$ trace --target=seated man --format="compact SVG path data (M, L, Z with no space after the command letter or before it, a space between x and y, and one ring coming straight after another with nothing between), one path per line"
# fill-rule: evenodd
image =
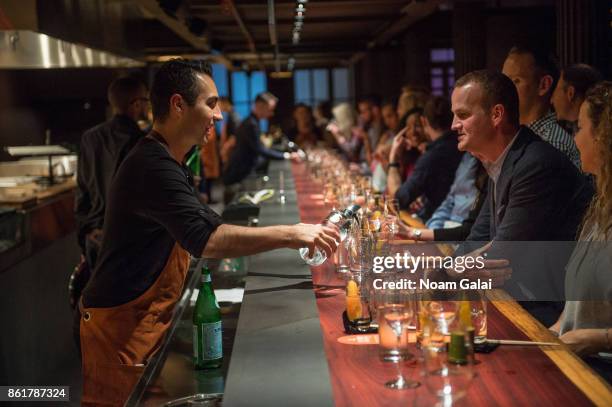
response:
M572 136L576 135L578 115L580 107L584 100L587 90L593 85L602 79L601 74L594 68L586 64L573 64L562 70L559 80L552 96L551 101L555 109L557 120L567 123L571 131Z
M555 258L552 264L542 256L548 267L534 268L533 256L507 249L512 246L500 242L537 241L575 241L577 229L592 194L591 188L579 171L560 151L543 140L527 127L519 125L519 107L517 91L511 80L503 74L490 71L474 71L457 80L452 96L452 108L454 115L452 129L459 133L459 149L471 153L483 162L489 176L488 194L478 217L467 240L477 242L494 242L487 252L489 258L500 257L509 258L513 268L514 292L538 300L537 291L544 288L547 293L562 293L563 268L567 259ZM520 275L527 270L538 272L527 275Z
M551 109L550 100L558 78L558 68L555 60L549 53L539 47L523 46L515 46L510 50L504 63L502 72L512 80L517 89L519 101L519 118L520 124L528 127L536 134L564 153L576 167L580 169L580 157L574 141L570 134L561 127L557 122L555 114Z
M426 224L427 228L423 229L415 228L407 228L406 234L413 240L432 241L463 241L469 234L486 195L486 185L488 181L488 177L481 162L470 154L465 153L455 175L455 179L447 196L443 203L439 206Z
M463 154L457 150L457 135L450 130L452 116L448 101L441 97L432 97L425 105L424 112L421 120L427 137L431 140L424 153L416 162L413 172L402 185L399 170L399 157L405 149L406 144L402 133L398 134L390 152L387 184L388 194L397 198L399 202L400 209L405 210L418 198L422 196L424 201L423 206L418 212L419 217L426 221L445 198L453 181L455 172Z

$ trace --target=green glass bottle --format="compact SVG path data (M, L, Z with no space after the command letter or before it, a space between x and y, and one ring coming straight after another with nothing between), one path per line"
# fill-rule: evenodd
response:
M201 176L201 168L200 151L200 147L196 145L191 155L187 158L186 163L186 164L190 169L194 177L195 176Z
M213 369L221 366L222 362L222 326L220 310L212 287L210 271L205 265L202 269L202 278L199 292L193 314L193 340L194 362L196 369Z

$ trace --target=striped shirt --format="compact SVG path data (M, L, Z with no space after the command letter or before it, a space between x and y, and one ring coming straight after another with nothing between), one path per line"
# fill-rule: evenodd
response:
M572 136L557 123L555 112L549 112L549 113L527 126L543 139L565 154L577 168L581 168L579 152Z

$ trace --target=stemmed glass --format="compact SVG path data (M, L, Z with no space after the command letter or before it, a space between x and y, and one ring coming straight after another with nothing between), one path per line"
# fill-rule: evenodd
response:
M394 363L397 369L397 377L393 380L386 382L385 387L392 389L409 389L418 387L421 383L404 377L400 368L400 363L412 359L414 356L408 351L408 328L414 313L410 304L404 303L394 304L385 304L380 311L379 320L379 334L382 360Z

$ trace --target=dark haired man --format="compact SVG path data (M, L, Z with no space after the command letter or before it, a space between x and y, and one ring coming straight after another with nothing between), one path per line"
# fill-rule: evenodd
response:
M274 95L268 92L264 92L257 95L250 115L241 123L236 132L236 144L231 153L223 174L223 181L227 189L233 192L246 177L266 159L278 160L291 159L297 159L297 155L278 151L265 147L260 138L260 121L269 119L273 117L278 100ZM226 201L228 201L230 196L226 192Z
M569 66L562 70L559 80L552 96L551 101L555 109L557 119L570 124L571 131L572 135L576 133L577 120L580 107L585 98L586 93L589 88L596 83L603 79L601 74L594 68L586 64L575 64Z
M423 206L417 213L423 221L427 221L435 210L445 198L454 179L454 175L463 154L457 148L457 134L451 131L452 115L449 102L443 97L436 96L430 98L425 105L422 120L423 129L430 141L424 154L418 158L413 172L402 185L399 170L399 157L406 147L403 131L395 137L389 157L387 188L388 193L397 198L401 209L408 209L415 200L422 196Z
M78 240L89 269L94 269L101 240L108 189L119 166L130 150L145 133L138 127L138 121L147 119L149 105L148 90L143 81L132 76L115 79L108 88L108 99L113 112L111 119L86 131L81 138L80 152L77 173L77 184L75 204L75 215L78 227Z
M543 139L564 153L576 167L580 169L580 157L574 141L570 134L557 123L555 114L551 109L550 100L559 77L559 71L554 57L543 49L539 47L515 46L509 52L503 65L502 72L511 79L517 89L519 101L519 116L520 124L527 126Z
M565 155L543 140L527 127L519 125L519 96L513 82L503 74L491 71L475 71L465 75L456 82L452 97L452 108L454 115L452 129L458 132L458 149L468 151L483 163L489 176L488 194L467 240L475 242L494 242L488 251L490 259L500 255L500 247L508 248L504 242L533 241L574 241L578 227L591 196L591 190L585 179ZM518 278L523 284L519 288L524 297L534 297L538 288L550 293L560 293L563 276L558 274L565 264L560 264L558 268L549 268L554 274L550 275L544 267L530 276ZM510 258L515 270L534 270L533 258L524 252L512 254L503 249L501 256ZM555 315L543 315L536 312L536 316L555 320Z
M181 294L191 255L195 257L216 258L244 256L278 248L318 247L331 255L339 238L337 229L316 225L275 226L260 228L250 228L223 224L219 216L195 197L189 172L183 162L185 155L195 144L205 144L208 132L221 115L218 105L218 95L208 64L196 64L181 60L172 60L162 65L155 76L151 92L154 122L152 131L137 144L123 162L112 183L109 195L104 237L99 260L93 275L83 293L79 309L81 315L79 324L82 354L83 386L82 405L123 405L140 376L147 362L159 349L170 323L173 309Z

